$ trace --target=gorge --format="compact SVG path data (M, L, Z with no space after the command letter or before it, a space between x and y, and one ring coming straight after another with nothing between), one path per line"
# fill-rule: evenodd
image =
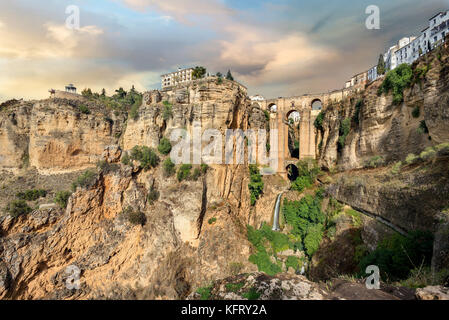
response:
M402 98L398 103L396 83L388 75L359 90L335 92L331 94L269 100L259 103L249 100L245 86L231 80L211 78L201 79L166 90L142 93L128 92L129 102L120 104L118 99L93 95L56 94L52 98L36 101L11 100L0 105L1 176L0 203L0 299L366 299L447 298L449 268L449 48L442 48L422 57L404 72L408 84L401 90ZM279 130L279 166L277 174L261 175L261 167L250 163L231 165L177 165L170 161L170 146L162 142L177 128L192 132L198 122L202 130L215 129L226 135L226 130ZM410 266L398 270L392 265L381 266L382 290L367 290L363 282L365 262L375 263L380 255L396 256L396 247L404 243L417 252ZM73 275L66 272L71 265L79 269L80 289L69 289L67 283ZM290 138L299 142L299 157L292 157ZM288 121L291 111L301 114L298 123ZM315 110L312 106L319 98L323 107ZM288 170L297 170L295 178L289 179ZM426 287L438 285L437 293Z

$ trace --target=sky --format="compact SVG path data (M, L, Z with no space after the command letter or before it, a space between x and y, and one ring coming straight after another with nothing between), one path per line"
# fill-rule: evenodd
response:
M248 88L249 94L260 94L268 98L326 92L330 90L341 89L350 77L375 65L380 54L402 37L416 35L428 25L428 19L438 12L449 10L449 0L356 0L281 0L275 1L253 0L17 0L0 0L0 102L11 98L38 99L49 97L49 88L63 90L66 84L72 83L80 89L89 88L98 92L104 87L109 95L121 86L128 90L133 84L140 91L160 88L160 75L184 67L204 66L211 73L232 71L234 78ZM369 5L377 5L380 10L380 30L368 30L364 24L368 16L365 11ZM71 16L72 11L66 12L69 5L79 8L79 28L68 28L66 22Z

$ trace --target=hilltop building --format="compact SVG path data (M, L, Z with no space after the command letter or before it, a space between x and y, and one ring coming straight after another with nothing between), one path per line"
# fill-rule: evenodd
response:
M190 68L184 69L179 68L178 71L162 75L161 77L162 89L163 89L175 86L178 84L189 82L193 80L193 74L194 68Z

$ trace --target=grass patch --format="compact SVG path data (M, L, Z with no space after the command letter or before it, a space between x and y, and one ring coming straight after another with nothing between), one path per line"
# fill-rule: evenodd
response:
M67 207L68 203L68 201L72 193L68 191L58 191L55 196L54 201L61 209L65 209Z

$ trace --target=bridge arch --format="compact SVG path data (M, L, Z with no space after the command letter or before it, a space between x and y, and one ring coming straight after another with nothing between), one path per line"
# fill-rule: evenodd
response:
M268 105L268 111L271 113L277 113L278 111L278 107L276 103L272 103Z
M321 100L319 99L314 99L311 104L312 110L318 111L316 110L321 111L323 108L323 104Z
M299 171L297 166L293 164L289 164L285 169L286 169L288 179L291 181L295 181L299 176Z

